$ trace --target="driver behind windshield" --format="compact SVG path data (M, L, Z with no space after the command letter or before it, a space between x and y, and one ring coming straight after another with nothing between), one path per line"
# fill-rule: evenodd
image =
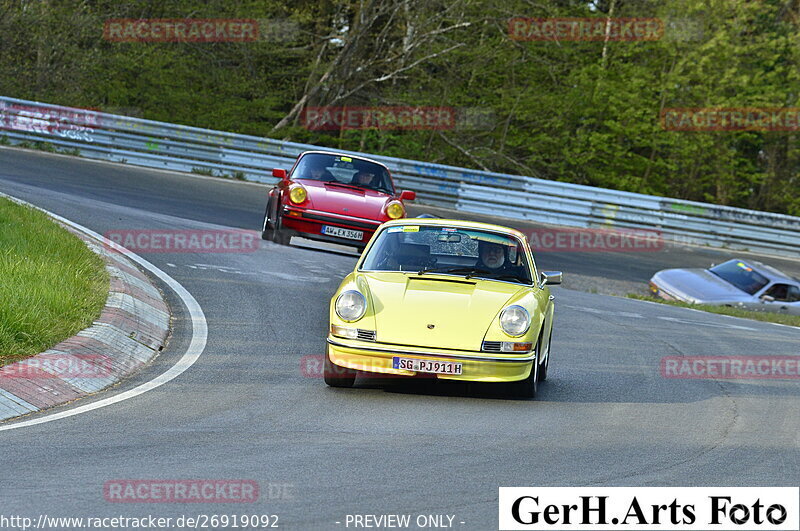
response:
M389 193L393 193L387 182L385 174L383 170L373 164L360 164L356 166L357 171L351 179L350 184L356 186Z
M497 273L516 277L522 280L527 280L527 275L525 274L523 266L511 264L508 254L509 249L508 246L481 240L478 241L478 260L475 267L479 270L484 270L490 273Z
M480 269L485 269L491 271L499 270L502 267L507 263L506 253L503 245L479 240L479 262L475 265Z
M362 170L357 172L354 176L351 183L355 185L371 188L375 188L376 181L374 173Z
M304 169L302 177L318 181L332 181L336 180L332 173L327 168L325 160L314 157L309 160Z

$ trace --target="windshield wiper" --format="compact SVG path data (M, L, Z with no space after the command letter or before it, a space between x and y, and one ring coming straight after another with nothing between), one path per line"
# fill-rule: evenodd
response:
M491 275L489 278L500 280L510 280L518 282L525 284L530 284L529 280L516 275L508 274L500 274L498 275Z
M437 267L429 267L418 271L417 275L422 275L430 272L437 273L435 272L444 273L459 273L466 274L464 277L468 279L477 274L482 274L489 273L488 271L471 267L457 267L453 268Z
M344 187L357 190L364 190L364 188L359 186L346 183L342 183L337 181L323 181L325 185L328 185Z
M337 181L321 181L327 185L339 186L357 190L369 190L381 192L390 195L394 195L394 192L388 189L380 187L376 187L357 185L348 183L344 183Z
M477 275L481 275L482 276L491 274L491 272L487 270L475 268L472 268L471 272L467 275L466 276L465 278L469 279Z
M510 280L526 284L530 284L529 280L520 277L516 275L503 273L497 273L484 269L472 267L457 267L453 268L437 267L429 267L416 272L420 276L426 273L460 273L465 274L465 279L470 279L476 276L483 276L487 278L501 280Z

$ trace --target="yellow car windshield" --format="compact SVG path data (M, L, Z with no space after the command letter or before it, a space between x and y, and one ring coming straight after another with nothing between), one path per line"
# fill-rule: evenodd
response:
M365 258L361 269L371 271L391 271L414 272L421 274L435 273L531 284L531 275L527 257L521 242L511 235L469 228L415 225L389 226L381 232Z

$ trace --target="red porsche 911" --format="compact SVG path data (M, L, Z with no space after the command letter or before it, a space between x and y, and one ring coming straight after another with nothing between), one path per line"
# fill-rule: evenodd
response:
M273 169L273 175L281 180L270 190L262 230L262 238L281 244L288 245L292 236L353 246L363 249L379 225L386 221L405 217L406 213L403 201L415 199L416 195L413 191L396 192L389 170L383 164L360 157L320 151L310 151L301 153L289 173L282 169Z

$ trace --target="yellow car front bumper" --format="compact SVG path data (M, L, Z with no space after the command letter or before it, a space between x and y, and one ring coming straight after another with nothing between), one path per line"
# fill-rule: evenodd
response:
M416 376L418 372L393 368L393 357L411 358L458 363L462 363L462 373L458 375L452 374L424 374L427 376L450 380L482 382L508 382L522 380L529 376L535 360L535 352L530 352L511 355L499 353L475 352L393 345L382 343L350 340L328 335L328 355L332 363L339 366L366 372L406 376Z

